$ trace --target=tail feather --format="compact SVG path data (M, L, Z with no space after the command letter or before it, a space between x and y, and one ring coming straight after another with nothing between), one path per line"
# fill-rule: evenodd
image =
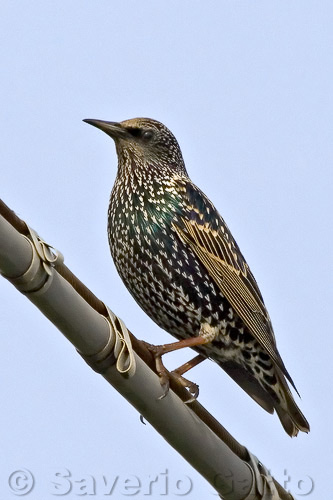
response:
M274 406L281 423L288 435L292 437L297 436L298 432L300 431L308 433L310 431L310 427L308 422L296 403L283 375L277 367L276 372L279 383L279 387L283 394L282 397L283 401L279 404L277 402Z
M232 360L229 360L224 362L220 362L219 364L228 375L255 401L264 409L269 413L274 414L274 402L272 398L268 392L261 386L256 378L244 367L238 363Z
M265 410L270 413L274 413L275 409L283 427L288 435L292 437L297 436L299 431L308 433L310 429L309 424L296 403L286 381L285 377L280 368L275 365L275 372L278 382L275 386L272 386L270 391L263 387L255 376L254 376L244 367L235 361L230 360L223 362L218 363L230 377Z

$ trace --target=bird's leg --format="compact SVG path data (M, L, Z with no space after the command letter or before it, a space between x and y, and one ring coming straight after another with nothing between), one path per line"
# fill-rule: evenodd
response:
M185 363L176 369L171 372L175 373L181 376L188 371L199 364L203 361L207 359L206 357L200 354L199 354L189 361Z
M169 390L169 382L170 374L164 365L161 358L164 354L187 347L193 347L210 343L216 337L217 332L212 328L207 325L201 327L199 336L192 337L168 344L156 346L145 343L147 347L154 356L156 365L157 374L159 375L161 384L164 390L162 396L158 399L161 399L165 397ZM182 377L182 374L195 366L206 358L200 354L171 373L183 386L187 388L192 396L192 400L197 398L199 391L199 389L197 385Z

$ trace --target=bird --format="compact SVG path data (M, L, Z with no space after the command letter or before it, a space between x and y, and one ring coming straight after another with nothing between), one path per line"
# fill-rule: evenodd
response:
M196 399L199 387L182 376L186 371L207 358L214 361L267 412L277 414L286 433L293 438L299 431L310 432L309 424L296 403L287 382L298 392L278 351L271 321L256 280L223 218L210 200L189 178L178 141L170 130L161 122L148 118L135 118L119 122L89 119L83 121L103 131L114 140L118 161L117 175L111 193L108 211L108 238L112 257L121 279L137 303L156 324L176 338L177 342L151 347L162 384L168 391L168 373L161 359L163 354L184 347L191 347L199 354L173 372Z

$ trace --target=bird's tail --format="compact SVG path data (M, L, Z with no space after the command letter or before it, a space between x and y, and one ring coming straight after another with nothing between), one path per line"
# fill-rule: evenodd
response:
M282 402L274 404L275 409L283 427L289 436L293 437L298 435L299 430L308 433L310 429L309 424L299 408L298 407L288 386L284 376L279 368L275 367L278 383L279 391L278 389L279 398Z
M273 387L265 385L253 375L249 373L248 369L232 360L223 362L219 362L220 366L225 370L227 374L264 409L268 412L273 414L275 409L283 427L289 436L297 436L298 431L309 432L310 428L308 422L295 402L284 375L281 369L275 365L274 372L277 380Z

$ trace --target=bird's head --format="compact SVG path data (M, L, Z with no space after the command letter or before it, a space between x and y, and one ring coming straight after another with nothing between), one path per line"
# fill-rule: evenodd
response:
M163 169L163 168L174 169L180 173L186 173L181 151L178 143L175 137L167 127L161 123L155 120L147 118L136 118L118 122L112 122L93 119L85 119L83 121L96 127L103 131L113 139L115 143L120 167L123 162L136 162L143 168L154 166Z

